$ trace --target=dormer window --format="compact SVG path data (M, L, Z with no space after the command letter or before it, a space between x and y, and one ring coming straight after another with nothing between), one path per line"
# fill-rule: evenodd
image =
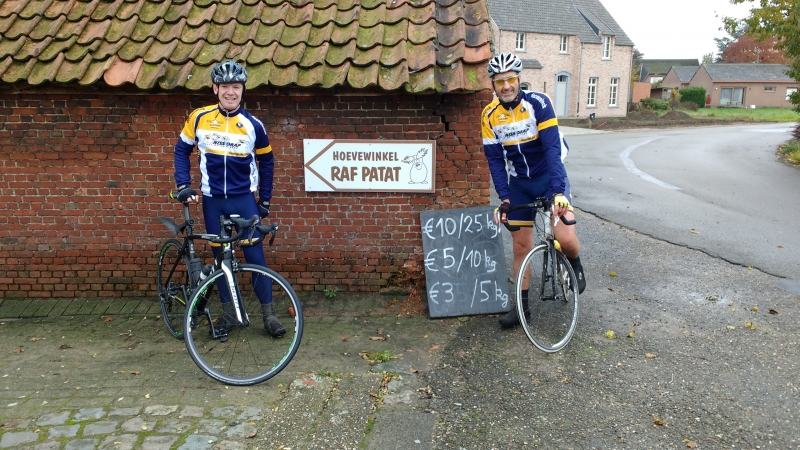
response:
M603 38L603 42L602 59L611 59L611 36L604 36Z

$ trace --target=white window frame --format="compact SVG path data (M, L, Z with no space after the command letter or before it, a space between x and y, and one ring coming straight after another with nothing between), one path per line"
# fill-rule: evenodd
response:
M587 89L587 107L597 107L597 85L600 77L590 77Z
M764 92L767 93L772 93L776 92L776 87L774 86L765 86L764 88Z
M516 51L524 51L525 49L525 34L523 33L516 33L515 48Z
M520 85L520 89L523 90L530 90L530 86L529 83L525 82L522 82Z
M611 78L610 84L609 99L609 106L615 107L619 105L617 103L618 99L619 83L620 78Z
M795 92L797 92L798 88L796 87L789 87L787 88L786 89L786 101L790 101L790 96Z
M561 37L560 35L559 53L564 54L568 53L568 36L562 35Z
M611 36L604 36L603 38L603 42L602 59L606 60L610 60L611 58Z

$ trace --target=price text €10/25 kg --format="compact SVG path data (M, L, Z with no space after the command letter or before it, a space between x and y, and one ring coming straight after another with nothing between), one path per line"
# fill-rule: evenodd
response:
M421 230L432 243L439 239L452 245L430 250L425 256L425 269L432 272L443 271L453 273L457 276L463 268L478 269L484 274L491 275L491 279L480 280L478 276L474 280L471 296L471 308L476 300L480 302L495 301L500 302L503 308L508 304L508 294L498 284L496 280L497 261L487 248L470 248L469 243L477 241L473 239L464 239L466 243L461 242L463 237L482 235L489 240L495 239L500 232L490 213L473 214L469 215L462 213L459 218L445 217L428 219ZM449 303L456 299L456 291L461 287L449 282L435 282L428 290L428 298L437 304L441 301Z

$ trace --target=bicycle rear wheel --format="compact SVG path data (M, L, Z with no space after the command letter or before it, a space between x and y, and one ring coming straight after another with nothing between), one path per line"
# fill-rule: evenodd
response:
M579 301L576 277L566 257L548 245L540 245L527 254L521 265L517 280L516 298L521 299L524 276L529 279L528 310L524 310L524 302L517 300L517 309L523 329L531 342L542 351L552 353L560 350L567 344L573 335L577 325ZM556 266L557 270L553 270L551 252L556 252Z
M221 318L224 316L219 291L229 292L224 271L218 270L209 275L195 291L189 303L184 320L186 348L191 357L201 370L214 379L230 385L253 385L270 379L287 366L299 348L303 329L303 320L301 304L297 295L291 286L281 275L266 267L249 264L239 264L232 274L239 289L239 300L242 305L244 322L219 335ZM263 281L264 277L272 283L273 311L287 332L283 337L273 338L264 329L262 309L259 299L253 289L253 281Z
M182 243L175 239L170 239L162 246L159 256L157 267L157 284L162 316L171 334L178 339L183 339L183 322L186 306L186 299L189 288L188 256L184 253Z

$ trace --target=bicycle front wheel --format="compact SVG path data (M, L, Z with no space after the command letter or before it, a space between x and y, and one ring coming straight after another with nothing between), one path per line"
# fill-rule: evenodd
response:
M183 322L186 306L186 298L189 291L189 284L188 257L183 250L183 245L177 239L170 239L162 246L159 256L157 267L157 284L162 316L171 334L178 339L183 339Z
M230 294L224 270L218 270L209 275L195 291L188 305L184 320L185 342L188 353L201 370L214 379L230 385L253 385L270 379L287 366L299 348L303 329L303 320L301 304L297 295L291 286L281 275L266 267L249 264L240 264L232 272L237 287L243 321L232 325L223 326L223 308L220 293ZM261 304L253 286L263 286L265 281L271 283L273 312L287 332L280 338L272 338L265 329Z
M551 353L561 350L569 341L573 335L577 325L579 300L576 276L566 257L548 245L541 245L530 251L521 264L517 279L517 311L523 328L528 338L536 347L545 352ZM528 301L519 301L522 297L522 288L528 285ZM553 256L551 252L555 252L555 267L553 267Z

